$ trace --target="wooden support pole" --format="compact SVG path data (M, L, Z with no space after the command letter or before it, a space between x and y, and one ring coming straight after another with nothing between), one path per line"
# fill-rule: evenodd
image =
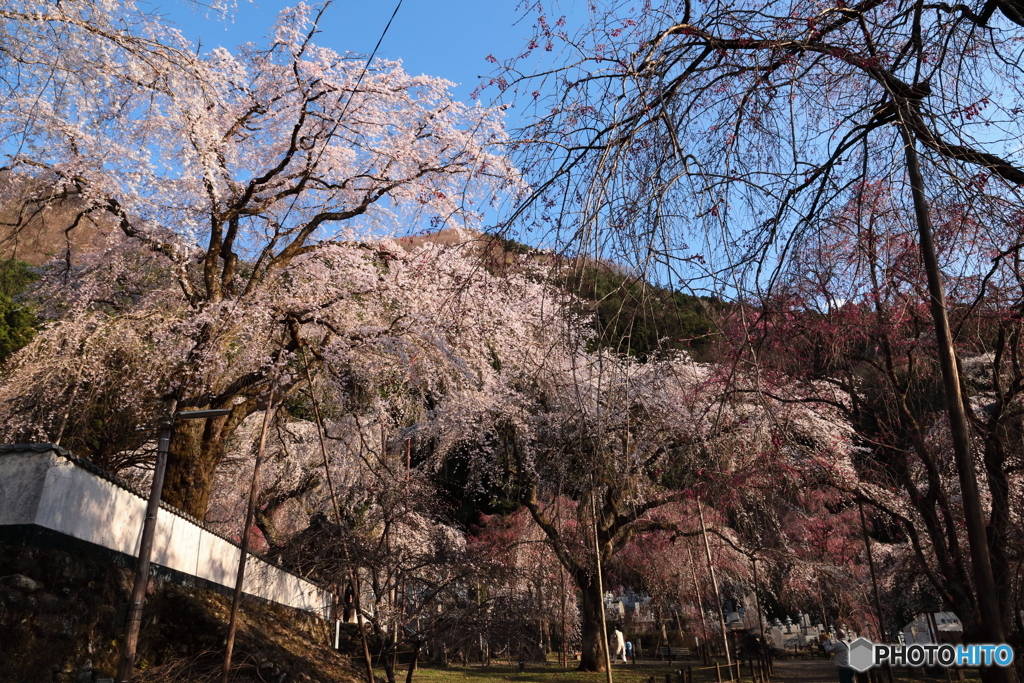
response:
M716 603L715 607L719 617L726 661L726 665L731 668L732 662L728 644L728 633L722 608L718 585L711 554L705 521L703 515L701 502L699 497L696 499L703 538L709 571L713 586Z
M561 592L561 608L560 612L561 622L561 631L560 666L563 668L568 668L567 635L567 601L564 571L563 565L559 561L559 573Z
M710 642L709 633L700 590L698 584L695 568L695 562L693 557L692 550L687 543L687 549L689 557L692 577L695 593L701 618L703 636L704 640L702 653L704 654L704 661L706 665L710 666L710 655L708 652L708 646Z
M613 683L613 679L610 655L610 647L608 636L604 600L601 552L598 534L598 512L596 494L596 484L593 484L591 494L591 500L593 508L593 526L596 568L596 577L599 593L599 602L602 632L602 647L604 655L606 670L606 683Z
M120 683L127 683L130 679L134 666L137 645L142 619L142 609L149 578L149 574L156 523L165 477L169 447L177 401L172 401L167 416L160 424L157 459L144 521L133 589L129 604L120 664L117 679Z
M915 140L907 121L906 102L901 106L898 126L904 142L904 154L914 207L922 258L926 273L933 321L936 335L936 346L943 383L944 396L950 425L954 457L959 478L978 606L983 634L988 643L1006 643L1006 637L989 550L985 516L978 486L965 400L962 394L956 353L949 321L941 271L933 238L933 232ZM987 683L1016 683L1014 667L990 667L985 674Z
M240 543L240 554L231 606L225 652L222 669L221 683L228 683L238 622L238 615L247 562L250 532L254 516L255 504L259 489L259 477L265 453L265 443L270 421L274 411L273 404L277 381L276 369L268 394L268 402L264 413L247 505L247 510Z

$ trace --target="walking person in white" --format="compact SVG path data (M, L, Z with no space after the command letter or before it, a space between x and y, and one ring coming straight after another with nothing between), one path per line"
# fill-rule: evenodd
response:
M839 679L839 683L854 683L856 674L855 670L850 667L849 655L850 651L850 645L846 641L846 633L841 629L836 631L836 639L835 643L827 634L822 634L819 639L824 649L829 653L835 655L835 663L838 669Z
M615 652L613 662L617 663L620 653L624 663L627 662L624 635L618 626L616 626L612 638L613 644L615 648Z

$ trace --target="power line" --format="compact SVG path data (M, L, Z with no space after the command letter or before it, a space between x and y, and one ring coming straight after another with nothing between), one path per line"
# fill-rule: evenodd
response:
M402 4L403 0L398 1L373 50L367 58L343 108L341 114L336 117L333 126L327 135L312 165L313 167L317 166L345 116L352 101L373 60ZM282 225L289 217L291 212L299 198L300 193L296 193L293 197L288 209L281 221Z
M364 64L359 76L341 113L335 121L335 125L330 132L324 142L324 146L317 159L318 163L320 157L326 149L327 145L345 116L354 96L379 48L404 0L399 0L393 12L381 34L374 48Z

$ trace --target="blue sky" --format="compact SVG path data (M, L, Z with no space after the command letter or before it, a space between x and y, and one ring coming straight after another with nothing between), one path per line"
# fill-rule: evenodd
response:
M502 60L522 50L532 32L532 16L520 21L521 13L516 11L517 0L404 0L378 52L378 56L402 59L407 72L442 77L460 84L455 90L456 97L466 100L480 79L494 68L485 59L490 53ZM157 5L192 41L201 41L204 49L220 46L230 49L245 41L261 42L280 9L297 4L295 0L240 0L232 19L226 23L183 8L173 1ZM316 43L334 50L370 54L398 1L335 0L327 10Z

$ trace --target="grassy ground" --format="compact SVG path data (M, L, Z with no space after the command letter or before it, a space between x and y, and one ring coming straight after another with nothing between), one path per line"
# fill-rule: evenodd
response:
M414 675L414 683L606 683L607 679L605 673L581 673L572 668L564 669L558 666L556 658L545 664L535 663L527 664L524 671L520 672L516 663L493 661L491 666L470 665L466 666L452 665L447 667L421 666ZM837 683L838 679L831 662L820 660L806 661L781 661L776 663L776 675L771 679L780 683ZM652 676L655 683L666 683L665 674L672 674L670 683L678 683L679 679L675 671L686 666L686 663L676 662L643 661L638 664L613 665L613 683L650 683ZM912 677L907 670L898 670L894 683L948 683L945 675L937 678L925 676L918 672ZM715 667L706 668L699 661L692 662L694 683L717 683ZM965 670L965 683L980 683L980 678L976 670ZM742 673L744 683L751 682L748 668L744 665ZM399 683L404 683L405 668L400 664L398 675ZM723 677L728 680L723 661ZM954 672L951 681L959 683ZM382 668L378 673L382 678L384 673Z
M427 666L421 667L414 675L414 683L607 683L606 673L586 673L577 671L573 668L564 669L559 667L556 662L549 662L547 666L536 663L527 664L524 672L519 672L518 665L500 664L493 662L491 666L468 665L442 668ZM655 677L656 683L665 683L665 673L670 673L681 667L678 662L670 668L667 663L663 665L613 665L613 683L648 683L651 676ZM694 662L694 683L711 683L716 681L714 670L700 671ZM673 676L672 683L678 683L677 678Z
M421 665L414 675L414 683L607 683L606 673L584 673L576 670L577 661L570 660L568 668L560 668L556 654L550 655L546 663L527 662L524 671L520 672L517 662L492 660L490 667L477 664L461 665L454 664L444 667ZM694 672L693 683L717 683L715 667L707 669L699 661L670 663L656 660L643 660L637 663L612 664L613 683L649 683L652 676L655 683L666 683L665 674L672 674L671 683L679 683L679 679L675 672L691 664ZM397 675L400 683L404 683L404 678L407 667L399 663ZM745 680L750 683L747 668L743 669ZM722 671L727 680L723 658ZM382 668L377 673L383 677Z

